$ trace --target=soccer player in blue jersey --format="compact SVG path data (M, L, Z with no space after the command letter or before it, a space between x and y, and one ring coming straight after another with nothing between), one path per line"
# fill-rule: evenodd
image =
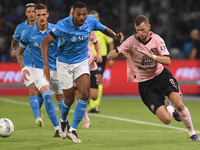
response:
M14 58L16 58L17 53L18 43L20 41L22 34L24 31L26 29L31 26L32 26L36 23L35 14L35 4L33 3L29 3L26 5L26 9L25 14L27 16L27 20L26 20L22 23L18 25L13 36L13 39L11 45L11 56ZM31 72L30 74L29 81L25 80L25 84L28 89L29 93L30 106L31 106L34 116L36 120L36 125L40 127L42 127L43 126L42 115L41 109L38 108L41 108L41 104L43 103L43 99L40 93L37 94L37 89L33 81L33 78ZM28 46L27 45L26 49L23 54L24 59L24 63L27 69L30 71L31 63L31 52ZM40 111L40 115L39 113Z
M57 38L62 39L61 44L59 48L55 53L57 56L57 63L58 77L61 84L61 87L65 96L65 100L61 108L61 118L63 122L64 122L72 104L73 104L74 100L74 81L78 89L79 95L79 99L76 106L74 113L74 117L71 126L67 135L72 141L77 143L81 143L81 141L76 134L76 130L85 113L90 94L90 72L88 62L88 43L90 35L93 30L98 30L111 37L122 42L124 38L122 33L115 34L112 30L107 27L103 25L94 17L88 14L87 5L81 2L78 2L73 5L73 9L72 16L63 19L59 21L48 35L44 39L41 44L41 49L44 62L44 69L43 67L44 75L49 81L50 75L48 56L49 50L47 46Z
M53 41L49 46L49 53L48 57L49 61L49 66L51 71L50 76L51 74L51 80L50 78L49 83L43 76L43 67L44 65L40 48L40 44L43 39L51 30L54 26L54 24L51 24L47 22L47 17L48 19L49 15L46 5L40 3L35 6L36 24L26 29L22 36L17 56L17 59L23 71L23 75L26 81L28 79L27 75L29 75L29 72L24 65L23 53L26 47L29 46L31 51L32 56L31 57L32 64L31 71L33 76L34 82L36 86L42 95L44 99L46 111L55 129L55 133L54 137L59 137L59 125L58 123L56 111L54 106L52 102L52 97L50 89L55 93L55 95L57 102L61 105L62 99L64 102L64 96L61 88L59 85L56 68L56 58L52 56L53 52L56 50L57 46L57 40Z

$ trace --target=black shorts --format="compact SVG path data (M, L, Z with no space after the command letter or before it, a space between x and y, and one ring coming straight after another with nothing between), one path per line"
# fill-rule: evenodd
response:
M97 77L96 73L97 75L97 70L93 71L90 71L90 76L91 84L90 88L98 89L98 84Z
M155 114L157 109L161 106L166 104L164 103L165 97L163 96L170 96L168 95L172 92L179 92L179 87L177 81L172 75L170 71L166 68L164 68L163 71L159 75L152 79L144 82L140 82L139 85L139 92L143 102L149 109L151 112Z
M90 71L90 79L91 83L90 88L98 89L98 85L97 76L96 74L97 70L93 70L95 71ZM78 90L77 87L78 86L74 86L75 91Z
M106 62L107 58L107 56L102 56L102 60L103 59L102 63L97 63L98 67L97 72L97 74L99 74L103 75L103 73L105 69Z

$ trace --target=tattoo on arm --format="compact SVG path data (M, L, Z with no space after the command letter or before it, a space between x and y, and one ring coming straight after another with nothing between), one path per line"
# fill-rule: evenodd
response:
M25 49L25 48L20 46L18 50L17 56L17 60L21 68L22 69L25 65L24 64L23 53Z
M104 34L115 39L115 37L116 33L109 28L107 26L103 32Z
M18 41L14 39L13 39L11 47L12 51L15 51L16 50L18 45Z

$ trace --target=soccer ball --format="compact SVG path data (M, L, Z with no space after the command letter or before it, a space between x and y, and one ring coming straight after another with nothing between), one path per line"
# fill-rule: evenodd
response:
M14 126L11 120L10 120L6 118L1 118L0 121L0 137L7 137L11 136L14 131Z

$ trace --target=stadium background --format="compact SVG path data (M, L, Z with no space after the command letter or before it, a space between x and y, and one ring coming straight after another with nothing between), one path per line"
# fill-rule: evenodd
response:
M189 60L188 56L191 50L191 46L190 31L195 28L200 29L200 1L196 0L117 0L100 0L96 1L92 0L83 0L88 6L88 11L97 10L100 15L102 23L117 32L121 31L125 35L125 39L136 32L133 28L133 20L137 15L142 14L148 16L152 26L151 30L159 35L164 39L173 59L170 68L173 74L179 73L178 80L180 84L182 92L185 94L193 94L197 95L200 93L199 80L199 69L200 60ZM22 79L20 69L15 59L11 58L10 53L10 47L13 34L17 25L25 20L26 18L24 14L26 4L30 2L46 4L49 9L50 15L48 22L55 23L59 20L67 17L69 13L69 8L78 0L25 0L27 1L19 0L0 0L0 62L0 95L6 95L11 93L22 94L27 94L26 88L24 88ZM125 60L118 60L112 69L106 68L106 70L103 83L105 87L104 90L104 94L138 94L137 89L137 84L129 83L126 82L126 75ZM119 46L119 43L115 41L115 46ZM124 87L124 93L121 87ZM123 72L120 75L119 72Z

